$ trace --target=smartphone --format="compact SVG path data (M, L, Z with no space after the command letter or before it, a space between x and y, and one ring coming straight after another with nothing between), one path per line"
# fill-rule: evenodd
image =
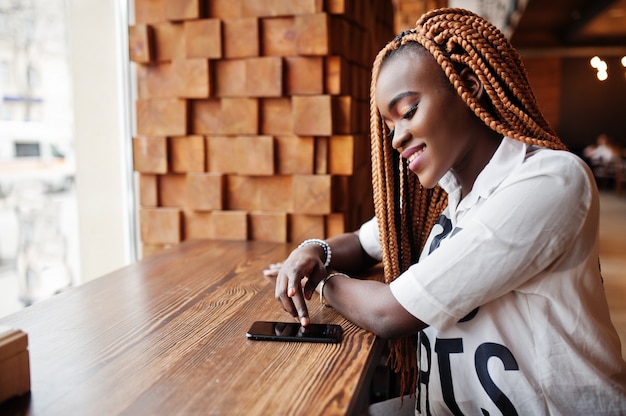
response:
M336 324L309 324L306 328L295 322L283 322L255 321L246 334L248 339L255 340L285 341L288 342L307 342L330 343L337 343L341 342L343 335L343 330L341 326Z

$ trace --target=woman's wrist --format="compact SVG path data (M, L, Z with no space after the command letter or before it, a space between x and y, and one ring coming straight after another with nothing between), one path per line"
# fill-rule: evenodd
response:
M297 248L301 248L310 245L318 245L323 249L325 256L322 260L324 262L324 266L329 267L332 256L332 252L331 248L328 243L323 240L319 239L307 239L300 244Z
M349 278L350 277L346 274L339 272L333 272L328 275L325 279L321 281L320 286L319 292L320 294L320 302L323 306L328 307L332 307L326 300L324 296L324 288L327 282L329 282L333 277L341 275Z

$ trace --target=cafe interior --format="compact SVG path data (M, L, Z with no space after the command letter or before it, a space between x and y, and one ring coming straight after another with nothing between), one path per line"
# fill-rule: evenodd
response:
M122 139L130 159L131 205L126 212L131 242L108 242L104 250L130 250L122 265L88 272L82 283L0 320L0 414L290 414L359 415L371 403L393 396L399 380L385 365L389 344L354 325L314 299L311 306L311 320L342 325L344 333L340 344L263 343L251 345L245 334L253 319L285 321L285 314L274 302L272 285L261 273L268 264L283 260L298 243L308 239L324 239L355 229L373 215L369 134L369 97L371 64L378 50L398 33L411 28L423 12L438 7L465 7L491 20L518 49L542 112L566 145L590 164L600 190L600 261L611 317L622 342L622 356L626 357L626 65L626 0L257 0L133 0L122 28L128 74L125 112L129 126ZM588 153L601 135L607 137L615 155L609 162L596 162ZM80 232L85 258L99 256L86 246L98 237ZM102 215L102 199L92 199L79 206ZM87 175L77 186L97 188L101 176ZM76 124L79 132L92 116L88 115ZM108 226L103 219L93 227Z

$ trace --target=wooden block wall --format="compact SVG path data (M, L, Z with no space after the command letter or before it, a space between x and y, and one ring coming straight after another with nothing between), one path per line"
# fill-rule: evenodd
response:
M139 179L140 229L145 255L190 238L299 242L307 238L324 238L354 229L373 214L369 129L369 90L371 65L376 54L394 35L393 0L135 0L135 21L129 28L129 52L137 78L136 131L133 141L134 167Z

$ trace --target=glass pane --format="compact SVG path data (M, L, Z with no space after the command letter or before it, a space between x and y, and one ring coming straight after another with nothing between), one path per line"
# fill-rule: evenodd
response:
M68 3L64 0L0 0L0 231L0 316L16 311L66 289L78 281L78 223L74 183L75 176L72 93L68 24Z

